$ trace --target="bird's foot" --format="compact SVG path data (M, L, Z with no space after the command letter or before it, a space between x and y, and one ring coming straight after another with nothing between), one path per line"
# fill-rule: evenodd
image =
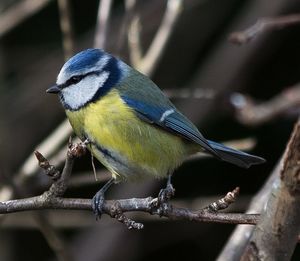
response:
M168 183L166 187L166 188L160 190L158 197L158 205L162 205L163 203L167 203L175 194L175 190L172 184L170 183Z
M169 203L169 201L175 194L175 190L171 182L170 178L169 177L168 182L166 188L160 190L157 200L156 205L157 211L160 216L164 216L167 213L171 206Z
M101 190L95 194L95 195L92 200L92 208L94 213L96 217L96 220L100 219L103 213L103 208L105 200L104 196L104 192Z
M102 214L104 213L104 205L105 201L104 194L111 185L115 182L114 178L111 178L95 195L92 200L92 208L94 213L96 217L96 219L100 219Z

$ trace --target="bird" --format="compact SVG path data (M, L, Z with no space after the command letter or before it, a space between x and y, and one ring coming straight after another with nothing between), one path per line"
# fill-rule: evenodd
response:
M161 191L160 195L162 201L174 193L174 189L171 182L171 177L175 169L181 165L186 158L198 152L208 153L221 161L225 161L244 168L265 162L263 158L230 148L216 142L206 139L192 122L178 110L157 85L148 77L114 56L101 49L86 49L74 55L63 65L57 77L56 83L45 92L57 94L75 133L87 146L93 156L101 162L111 173L111 178L94 196L92 202L94 213L98 216L102 214L105 193L112 184L127 180L141 180L147 177L162 178L167 178L167 187Z

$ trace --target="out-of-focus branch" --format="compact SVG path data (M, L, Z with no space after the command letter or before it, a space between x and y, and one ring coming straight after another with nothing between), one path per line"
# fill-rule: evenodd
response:
M230 34L229 39L232 43L239 44L243 44L248 42L260 34L265 32L268 31L277 30L300 23L300 14L291 14L289 15L270 18L262 18L258 20L255 24L243 31L237 32Z
M137 69L139 69L139 65L143 58L142 52L141 41L140 37L141 29L140 19L138 15L135 15L132 19L129 26L128 31L128 41L130 60L132 65ZM132 8L134 7L129 7Z
M128 42L130 50L130 54L132 61L133 66L140 71L147 75L151 75L154 71L159 61L169 39L172 33L181 11L182 7L182 0L168 0L167 7L161 24L149 48L144 56L141 55L140 36L140 29L139 20L138 16L133 17L131 25L129 27L128 38Z
M19 1L2 14L1 12L0 21L0 37L1 37L12 29L14 28L21 23L26 19L39 11L51 1L52 0L38 0L40 1L32 0L22 0L24 1Z
M107 31L109 23L109 19L110 17L113 0L101 0L99 4L97 19L96 29L94 41L94 47L97 48L104 48L105 46L106 39L107 35Z
M58 4L60 16L60 25L62 33L63 43L63 47L64 51L65 59L66 60L72 56L74 52L74 38L72 22L71 11L70 4L69 0L58 0Z
M300 85L298 84L296 85L284 90L284 91L270 100L266 102L260 104L256 104L251 98L241 94L237 93L233 94L230 99L231 103L234 107L236 111L236 117L240 122L244 124L253 126L262 124L271 120L291 110L300 106Z
M298 241L298 237L300 230L300 211L299 207L300 203L300 184L299 180L300 168L300 121L299 119L295 126L291 137L286 149L280 173L280 178L273 184L270 196L262 213L261 218L256 227L252 235L246 250L241 260L290 260L295 247Z

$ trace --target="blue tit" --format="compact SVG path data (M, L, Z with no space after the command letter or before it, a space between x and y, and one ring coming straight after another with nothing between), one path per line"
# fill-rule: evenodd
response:
M218 143L205 139L193 123L184 116L149 78L115 57L100 49L87 49L70 58L63 66L58 75L56 85L48 89L47 93L57 93L76 135L83 141L88 140L88 148L91 152L112 174L112 179L94 196L93 205L95 212L101 212L101 203L106 189L113 183L122 180L136 180L148 177L162 178L170 176L177 167L189 156L197 152L202 152L210 154L218 159L246 168L265 162L263 158L252 155L230 148Z

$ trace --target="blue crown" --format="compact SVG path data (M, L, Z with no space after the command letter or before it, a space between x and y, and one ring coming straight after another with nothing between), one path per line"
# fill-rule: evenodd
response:
M71 72L78 71L84 69L88 69L94 67L100 59L104 56L110 56L109 54L100 49L88 49L81 52L80 52L71 58L66 62L64 66L66 71Z

